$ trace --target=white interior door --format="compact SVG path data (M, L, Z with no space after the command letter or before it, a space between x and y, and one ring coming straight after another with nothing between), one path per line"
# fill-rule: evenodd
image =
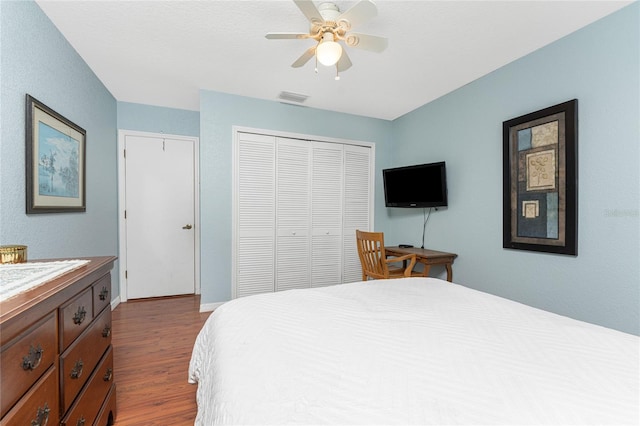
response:
M359 146L345 145L344 176L344 206L342 239L343 237L343 282L348 283L362 280L361 266L357 251L355 230L370 230L373 223L373 174L372 167L374 160L371 149Z
M341 248L342 238L343 204L343 153L344 149L342 144L319 142L312 142L312 213L311 217L312 235L311 253L312 273L312 287L318 287L338 284L342 282L342 252Z
M177 139L151 136L125 135L125 144L126 266L127 299L155 297L195 293L195 173L194 139Z
M275 291L297 288L305 288L310 287L309 261L309 197L310 189L309 180L310 150L308 142L294 139L277 138L276 169L276 215L275 219L276 233L276 262Z
M235 225L233 268L234 277L233 298L274 291L275 262L274 258L275 184L275 137L238 132L234 156L234 164L235 170L233 195L234 199Z
M288 289L326 286L361 280L361 270L356 248L355 229L369 230L373 220L373 171L375 145L367 143L352 144L337 140L315 140L311 136L264 131L253 129L235 129L233 152L233 217L232 290L233 298Z

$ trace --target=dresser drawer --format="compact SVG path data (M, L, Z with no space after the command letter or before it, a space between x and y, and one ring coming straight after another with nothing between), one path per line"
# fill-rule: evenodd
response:
M93 424L97 418L103 404L114 381L113 374L113 352L110 346L107 352L92 375L76 401L62 421L60 425L67 425L71 426L82 425L88 426Z
M107 274L106 276L97 281L97 283L92 286L93 296L93 309L95 315L100 312L108 305L110 305L111 299L111 283L110 274Z
M79 336L90 323L93 317L92 290L93 289L89 288L60 307L60 352L64 351L75 338Z
M78 337L60 357L60 370L61 374L60 381L62 391L61 398L61 404L64 413L72 404L78 393L111 343L111 309L105 309L90 325L82 335Z
M94 426L105 426L114 425L117 413L116 412L116 385L117 384L113 383L110 390L106 400L103 405L98 417L94 423Z
M26 332L3 347L0 357L0 383L2 383L2 390L0 394L0 410L2 414L6 413L29 388L40 378L47 369L53 365L57 351L57 322L56 311L53 311L30 328Z
M27 425L37 426L52 425L57 424L59 418L57 370L53 365L37 382L27 393L0 422L0 426ZM5 385L3 381L3 392Z

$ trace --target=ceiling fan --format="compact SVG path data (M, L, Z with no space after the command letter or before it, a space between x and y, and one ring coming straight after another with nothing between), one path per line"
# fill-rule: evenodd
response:
M314 56L316 60L316 73L318 62L326 66L336 66L336 80L339 80L339 71L344 71L351 67L352 63L346 51L339 42L343 42L347 46L377 52L381 52L386 49L388 42L387 38L376 36L350 32L352 28L376 16L378 7L370 0L362 0L342 14L337 5L331 2L323 2L317 8L311 0L292 0L311 23L309 33L277 32L266 33L266 39L314 39L317 43L305 51L291 66L295 68L302 67Z

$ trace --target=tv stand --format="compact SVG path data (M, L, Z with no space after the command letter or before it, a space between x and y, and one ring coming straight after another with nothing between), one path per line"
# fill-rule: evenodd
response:
M437 251L428 249L398 246L393 246L389 247L385 247L386 254L390 256L400 256L408 254L416 254L416 261L424 265L424 269L423 273L425 277L429 276L429 273L431 265L444 265L447 272L447 281L452 282L452 264L457 255L458 254Z

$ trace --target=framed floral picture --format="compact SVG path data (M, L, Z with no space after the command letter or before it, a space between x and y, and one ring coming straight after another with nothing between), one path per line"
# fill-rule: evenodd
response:
M86 212L85 166L86 131L34 98L27 94L26 99L26 214L69 212Z
M578 119L577 112L578 101L576 99L518 117L503 122L503 248L539 251L577 256L577 199L578 195L577 166Z

